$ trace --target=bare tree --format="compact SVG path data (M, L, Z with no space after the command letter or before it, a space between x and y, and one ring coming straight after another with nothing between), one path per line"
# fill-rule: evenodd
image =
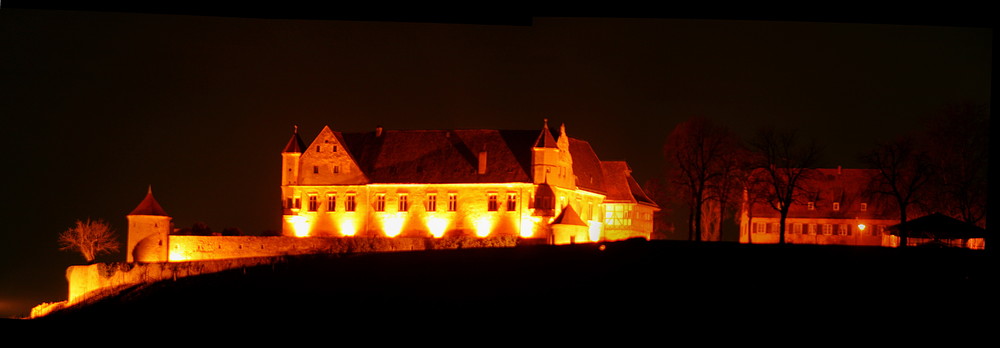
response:
M762 199L780 214L779 233L779 244L785 244L786 220L790 208L793 203L799 202L806 192L803 185L810 177L814 166L819 162L820 150L814 140L800 145L796 132L792 131L779 131L768 128L760 131L750 143L752 150L756 152L755 158L757 162L755 166L761 173L760 179L767 188Z
M899 213L900 223L908 221L908 211L915 205L921 204L927 193L927 187L933 175L933 169L926 152L917 147L912 137L904 136L893 141L880 144L877 148L864 155L861 160L876 171L870 180L868 190L870 194L883 197L887 197L895 203ZM901 233L899 247L905 247L907 242L906 236Z
M722 159L738 143L736 138L731 131L704 118L691 119L676 126L668 136L664 148L667 167L667 174L671 184L677 185L682 191L689 208L688 224L689 240L702 241L703 204L712 196L713 185L726 171L725 167L728 163Z
M88 263L93 262L98 255L105 253L110 254L118 251L119 245L117 238L107 223L102 220L93 221L89 219L85 221L77 220L75 226L70 228L59 235L60 250L79 251Z
M959 103L948 105L936 114L927 125L924 137L928 146L927 155L936 170L931 185L932 209L984 228L987 195L989 150L989 121L987 106L970 103Z

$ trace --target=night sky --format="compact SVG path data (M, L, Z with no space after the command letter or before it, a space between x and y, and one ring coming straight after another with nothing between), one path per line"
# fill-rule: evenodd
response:
M540 129L544 117L554 126L565 123L569 135L590 142L601 160L626 160L641 183L660 174L663 139L677 123L699 115L729 126L745 137L766 124L798 129L803 137L814 137L825 149L824 166L858 167L857 154L882 140L920 127L919 121L949 103L990 101L992 29L983 27L742 20L576 18L535 17L526 25L504 25L250 18L103 12L2 9L0 15L0 107L4 159L3 222L0 226L0 317L25 314L36 303L66 299L65 267L84 262L77 253L58 251L57 234L85 217L108 220L124 242L126 214L141 201L149 185L178 228L202 221L216 231L235 226L250 234L279 229L279 154L297 124L307 144L326 125L343 132L368 132L380 125L388 129ZM100 261L125 260L122 252Z

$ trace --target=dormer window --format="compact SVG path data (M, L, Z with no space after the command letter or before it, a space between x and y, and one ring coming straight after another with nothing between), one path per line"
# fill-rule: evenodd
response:
M860 208L861 211L867 211L867 203L861 203Z
M840 203L838 202L834 202L832 206L833 210L835 211L839 211L840 209Z
M815 203L813 202L808 202L807 205L807 209L810 210L815 210Z

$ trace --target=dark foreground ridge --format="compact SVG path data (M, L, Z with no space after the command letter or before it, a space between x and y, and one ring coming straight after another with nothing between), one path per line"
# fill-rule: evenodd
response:
M410 252L345 256L320 255L290 258L281 263L136 286L113 297L56 312L38 320L130 320L137 317L168 321L200 320L229 322L273 320L305 320L347 324L392 322L431 326L430 320L447 322L477 320L499 323L509 320L539 322L569 319L590 319L609 321L650 321L703 318L710 321L777 320L776 324L816 320L835 322L843 315L875 321L947 317L950 322L996 312L997 271L986 252L960 249L935 249L791 245L787 246L673 242L641 240L601 244Z

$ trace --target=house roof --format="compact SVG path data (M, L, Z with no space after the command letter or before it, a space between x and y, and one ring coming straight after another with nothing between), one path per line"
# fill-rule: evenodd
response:
M893 219L899 217L894 215L892 207L884 200L865 194L870 180L877 172L871 169L820 168L811 170L804 176L803 185L805 189L795 203L790 207L788 217L793 218L876 219ZM753 216L758 217L778 216L777 212L766 202L759 201L753 207ZM834 203L838 203L840 209L834 210ZM808 202L813 202L814 209L810 209ZM861 203L866 203L863 211Z
M631 175L631 170L625 161L602 161L601 164L604 176L604 184L606 191L606 201L614 202L635 203L639 203L652 206L658 206L655 202L645 194L643 190L636 180Z
M561 212L559 216L555 218L552 222L552 224L574 225L583 226L588 226L580 217L578 213L577 214L571 205L567 205Z
M985 237L986 231L978 226L961 221L939 213L938 212L889 227L890 234L895 235L905 234L907 237L924 238L949 239L958 239L981 238Z
M342 133L347 149L372 183L485 183L508 182L530 182L531 146L535 131L467 130L385 130L379 135L373 132L365 133ZM479 152L486 152L486 172L478 175Z
M158 203L153 196L152 191L151 193L151 187L147 190L147 194L137 207L130 213L127 215L142 215L165 216L169 216Z
M380 132L346 133L334 132L370 183L484 183L533 182L531 164L533 147L557 147L557 143L546 124L541 133L533 130L384 130ZM647 203L655 206L631 176L629 167L622 161L602 162L587 141L567 137L577 186L582 189L603 194L614 192L612 200ZM296 132L286 149L304 149ZM485 152L486 170L482 175L478 173L479 161L481 152Z

